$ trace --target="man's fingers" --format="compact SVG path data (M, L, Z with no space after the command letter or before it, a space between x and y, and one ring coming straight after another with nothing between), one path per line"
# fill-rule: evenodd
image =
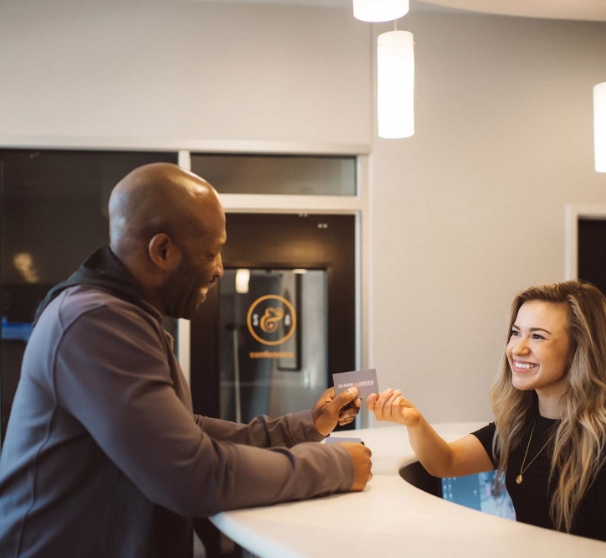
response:
M321 396L319 400L323 405L329 404L330 402L334 400L335 396L335 392L334 387L331 387L324 391Z
M346 419L352 419L352 420L357 416L358 412L358 410L353 410L349 409L345 411L339 416L339 420Z
M348 443L346 442L341 444L348 452L352 460L354 468L354 480L351 489L353 491L359 491L363 490L367 483L372 477L372 462L370 458L372 454L368 448L361 444L357 443Z
M338 420L339 424L342 425L348 424L354 421L360 409L354 408L356 409L348 409L342 412Z
M370 461L369 466L368 476L368 480L369 482L372 478L373 477L372 472L372 461ZM372 452L368 447L364 446L365 449L369 459L372 457Z
M358 414L360 409L362 400L358 398L349 403L349 405L343 408L339 417L339 424L342 425L348 424L352 422ZM367 408L371 409L367 403Z
M358 393L358 388L354 386L349 388L345 391L339 394L339 395L346 404L349 403L354 400L357 396L359 392Z
M335 396L335 398L329 404L333 411L340 412L342 408L346 406L351 403L358 394L358 391L356 387L352 387Z

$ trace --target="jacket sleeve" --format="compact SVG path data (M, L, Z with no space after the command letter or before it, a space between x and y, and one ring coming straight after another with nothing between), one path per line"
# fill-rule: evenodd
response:
M264 449L213 439L196 424L191 413L181 402L174 391L164 347L159 337L161 331L134 310L100 307L79 317L65 332L56 348L53 375L55 393L58 403L80 421L109 458L153 502L187 517L205 516L232 509L308 498L351 489L354 476L353 464L346 450L339 445L299 444L291 449L281 448ZM291 434L282 437L288 439L302 435L291 415L290 426L277 428ZM249 432L267 428L253 426ZM258 435L246 434L256 439Z
M273 447L282 446L290 448L302 442L318 442L325 438L316 430L310 410L302 412L294 413L275 419L271 419L266 416L259 416L246 425L228 421L195 415L195 420L199 427L213 439L227 441L259 447Z

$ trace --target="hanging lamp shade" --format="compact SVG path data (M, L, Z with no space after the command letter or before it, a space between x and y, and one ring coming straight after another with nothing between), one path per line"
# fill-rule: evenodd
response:
M379 35L377 46L377 93L378 135L382 138L403 138L412 136L414 132L414 42L412 33L405 31L396 30Z
M362 21L371 22L380 22L396 20L407 14L409 10L409 0L353 0L353 7L354 17Z
M602 172L606 173L606 81L594 86L593 90L594 104L594 136L595 158L595 168L597 172Z

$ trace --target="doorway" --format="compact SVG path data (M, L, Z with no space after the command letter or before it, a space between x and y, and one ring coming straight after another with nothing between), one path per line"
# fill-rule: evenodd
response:
M604 263L606 255L606 205L597 204L593 205L567 205L565 221L566 226L565 265L565 279L582 279L590 282L606 294L606 267Z
M578 278L589 281L606 294L606 217L602 219L580 219L578 223Z
M311 408L321 393L332 384L332 373L354 370L356 362L355 268L356 264L355 215L227 213L228 239L222 253L225 272L216 288L211 289L197 317L191 321L191 372L190 383L195 414L246 422L259 415L278 416ZM196 531L203 541L208 556L221 556L226 540L206 518L195 521ZM353 424L336 429L353 429Z
M227 215L228 240L223 252L225 273L217 288L211 290L199 314L191 323L191 387L195 413L245 422L260 414L279 415L310 408L324 390L332 384L332 373L353 370L356 362L355 333L355 215L281 214L256 214L232 213Z

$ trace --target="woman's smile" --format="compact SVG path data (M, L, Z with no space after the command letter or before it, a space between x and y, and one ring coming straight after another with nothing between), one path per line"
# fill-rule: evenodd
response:
M529 362L524 362L519 360L513 359L513 364L512 368L517 372L524 372L538 367L538 364Z
M528 301L521 306L512 327L510 339L505 350L512 373L513 386L521 390L537 390L538 394L547 395L553 392L559 394L567 382L566 378L570 343L568 331L568 314L565 306L541 301Z

